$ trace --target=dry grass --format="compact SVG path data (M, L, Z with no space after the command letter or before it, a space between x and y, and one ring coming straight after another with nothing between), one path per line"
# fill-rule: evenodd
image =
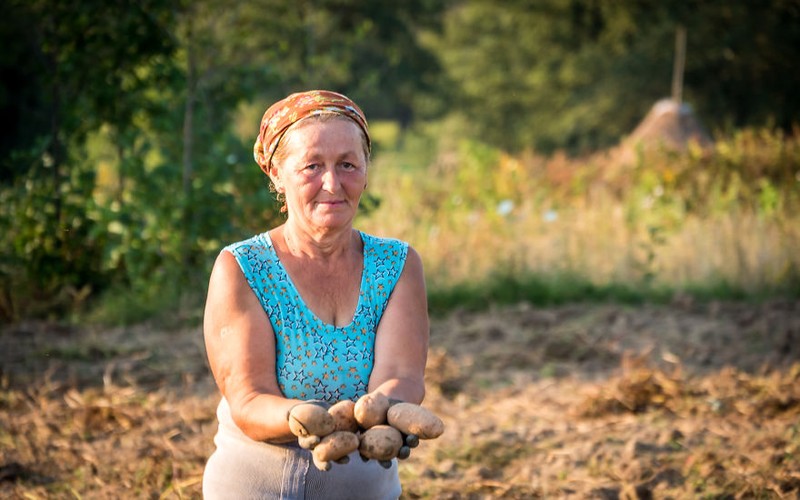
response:
M426 405L442 416L448 429L440 439L424 442L401 467L405 498L796 498L800 491L800 307L797 301L761 304L679 304L655 307L571 306L543 309L523 304L481 313L456 312L433 321ZM0 333L1 378L0 407L0 498L199 498L203 463L213 449L215 393L207 371L199 330L161 331L148 326L102 331L75 329L67 331L45 324L16 326Z
M203 465L213 446L210 440L214 430L214 398L196 331L171 332L153 331L145 327L107 331L65 331L45 325L22 325L1 335L0 344L3 348L3 386L0 395L0 415L4 424L0 430L0 496L14 498L198 498Z
M585 309L572 306L555 309L508 308L489 314L456 314L434 330L441 347L431 357L430 381L435 390L430 403L447 416L448 431L443 438L424 447L418 462L404 470L409 498L796 498L800 493L800 351L795 345L800 334L798 320L780 313L786 306L755 308L714 305L707 309L692 307L621 309L613 306ZM784 310L796 316L798 303Z
M721 142L710 152L690 150L678 154L655 149L642 154L634 164L623 164L612 152L575 160L559 155L547 158L530 155L510 156L467 141L440 151L437 161L423 169L402 171L391 164L395 157L378 158L369 187L382 201L382 205L362 223L366 230L409 240L423 255L432 287L474 282L501 270L524 271L546 276L558 272L581 276L595 283L648 283L675 288L705 283L724 283L747 291L767 289L796 278L800 272L800 216L797 186L800 181L800 139L762 132L745 132Z

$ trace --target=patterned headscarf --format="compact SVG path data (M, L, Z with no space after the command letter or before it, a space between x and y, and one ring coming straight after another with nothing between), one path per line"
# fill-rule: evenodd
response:
M262 117L259 134L254 145L254 158L264 172L268 174L274 154L280 141L290 126L304 118L311 116L328 113L335 113L352 119L363 131L365 135L368 149L371 148L367 122L363 112L354 102L345 96L336 92L321 90L313 90L308 92L294 93L270 106Z

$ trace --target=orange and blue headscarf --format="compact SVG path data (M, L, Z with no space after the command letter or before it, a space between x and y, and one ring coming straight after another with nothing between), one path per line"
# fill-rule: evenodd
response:
M320 90L313 90L292 94L270 106L262 117L259 134L254 145L254 156L255 160L264 172L269 174L272 158L281 140L290 126L306 117L328 113L335 113L351 119L362 129L365 134L368 150L371 146L367 121L363 112L354 102L344 95L332 91Z

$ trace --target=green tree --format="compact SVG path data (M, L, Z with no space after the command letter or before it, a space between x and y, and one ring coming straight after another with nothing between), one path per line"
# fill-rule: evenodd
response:
M11 2L0 29L9 57L2 59L2 72L13 77L3 81L1 104L11 119L10 128L18 130L3 147L1 227L3 254L0 267L6 297L31 295L43 299L102 282L101 263L102 247L87 209L94 186L94 171L82 159L83 145L88 133L104 122L113 123L121 130L131 125L133 100L126 98L128 92L151 86L138 71L142 64L158 56L169 54L171 47L161 34L159 21L168 19L171 11L166 4L152 1L117 4L96 1L68 3L40 0L28 2ZM13 99L23 77L31 79L20 100ZM2 307L6 315L13 315L15 307L8 298Z
M473 128L472 133L497 146L513 150L532 148L546 152L561 148L576 152L612 145L633 128L656 100L669 95L676 28L680 25L687 27L688 44L684 95L710 126L775 124L789 129L800 111L800 102L791 88L799 75L794 62L800 54L800 6L795 2L772 0L768 2L637 1L567 0L516 1L499 3L486 0L460 1L445 13L443 34L433 44L450 80L454 83L452 108L464 114Z
M237 123L241 110L260 107L294 90L323 87L344 91L362 103L372 118L391 118L408 123L419 91L430 89L424 74L436 71L435 59L417 43L417 30L436 25L441 1L417 0L403 4L350 1L300 1L280 0L167 2L154 0L110 4L93 0L77 3L14 0L0 26L3 45L11 48L0 57L0 71L5 77L0 88L0 107L12 119L5 123L10 133L2 140L0 238L5 252L0 258L1 288L24 302L27 297L75 296L113 286L155 297L161 285L195 282L207 274L206 264L222 243L262 229L278 217L263 176L252 160L250 149L259 124L255 115L244 134ZM9 298L3 307L6 317L16 314Z
M261 79L259 92L251 97L269 103L295 91L322 87L345 92L359 102L373 119L393 119L406 123L412 119L419 99L437 91L433 84L439 69L437 58L419 41L420 32L438 29L446 0L413 0L405 2L346 0L253 0L228 9L228 14L236 17L236 23L228 32L230 37L219 41L230 48L234 60L241 62L240 68L252 68L250 74Z

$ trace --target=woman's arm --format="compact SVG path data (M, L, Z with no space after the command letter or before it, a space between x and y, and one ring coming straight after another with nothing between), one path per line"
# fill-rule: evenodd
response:
M284 442L295 439L289 430L286 418L287 411L300 401L287 399L282 395L277 382L275 367L275 346L274 333L268 318L257 298L249 286L233 255L225 250L218 256L211 274L204 318L204 336L209 363L217 385L229 404L234 422L249 437L258 441Z
M404 269L391 295L385 311L381 319L376 333L374 366L369 383L369 392L379 392L389 397L420 404L425 396L424 373L427 358L429 334L429 323L426 290L421 259L418 253L409 247Z

